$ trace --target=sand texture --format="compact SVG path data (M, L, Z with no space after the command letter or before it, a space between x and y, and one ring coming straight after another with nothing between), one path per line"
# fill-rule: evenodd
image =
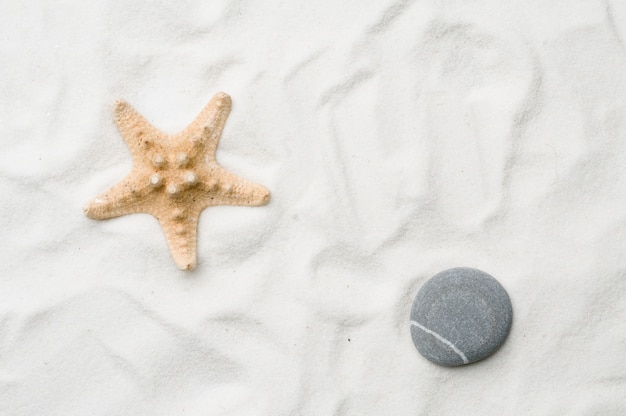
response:
M178 416L203 415L314 416L521 415L614 416L626 414L626 5L616 0L492 1L145 1L36 1L0 3L0 415ZM153 215L137 214L96 222L83 215L83 205L121 181L133 168L133 158L115 123L114 104L121 97L162 134L174 135L188 125L218 90L232 96L232 107L215 156L224 170L270 189L273 197L265 207L219 206L204 210L197 225L197 268L179 271L168 254L168 242ZM435 366L417 352L410 338L410 306L422 283L440 271L457 266L477 268L496 277L511 297L515 319L508 339L495 355L478 363L452 369Z

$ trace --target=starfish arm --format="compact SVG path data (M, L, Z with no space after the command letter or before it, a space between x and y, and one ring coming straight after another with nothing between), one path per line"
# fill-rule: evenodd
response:
M196 267L197 257L197 230L198 214L188 218L183 218L179 219L168 217L163 217L159 218L159 222L166 237L172 258L179 269L184 270L190 270Z
M114 119L120 133L127 145L131 153L134 162L141 160L145 157L146 150L152 146L152 142L161 143L164 134L154 127L128 103L120 100L116 104L114 111Z
M267 204L270 198L270 191L265 187L237 176L221 168L216 168L212 176L218 180L216 184L203 185L206 187L205 197L202 203L203 207L219 205L260 206Z
M212 98L191 124L176 136L183 137L189 137L200 141L204 146L204 151L209 160L215 160L215 152L226 121L231 111L232 103L230 96L223 92L218 92Z
M149 198L147 196L149 189L139 186L130 174L128 177L107 191L90 201L83 209L86 216L90 218L99 220L112 218L132 213L147 212L147 204L149 204Z

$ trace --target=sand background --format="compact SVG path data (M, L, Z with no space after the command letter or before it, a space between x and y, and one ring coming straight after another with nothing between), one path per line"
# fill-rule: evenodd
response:
M624 415L626 411L626 2L585 0L541 1L90 1L0 2L0 415ZM82 205L123 178L132 163L110 115L116 98L126 99L159 129L172 134L189 124L214 93L222 90L233 96L233 108L216 155L224 168L270 188L273 198L267 207L217 207L206 210L199 221L198 268L192 272L177 271L156 220L144 214L105 221L91 221L82 214ZM420 357L409 335L409 307L420 286L433 274L453 266L477 267L495 276L511 294L515 319L509 339L496 355L480 363L456 369L440 368Z

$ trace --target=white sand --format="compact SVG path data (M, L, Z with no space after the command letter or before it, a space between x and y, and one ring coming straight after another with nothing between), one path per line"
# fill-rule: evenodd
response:
M622 415L626 414L626 48L626 3L619 1L264 1L68 1L0 2L0 415ZM82 214L83 204L124 177L131 167L131 158L111 119L114 100L124 97L160 129L173 134L186 126L217 90L229 92L234 104L216 157L225 168L271 188L273 201L263 208L221 207L206 210L200 219L198 267L194 272L177 271L156 220L144 214L107 221L91 221ZM502 349L487 361L457 369L439 368L421 357L410 342L409 307L421 284L433 274L453 266L477 267L497 277L514 301L514 328Z

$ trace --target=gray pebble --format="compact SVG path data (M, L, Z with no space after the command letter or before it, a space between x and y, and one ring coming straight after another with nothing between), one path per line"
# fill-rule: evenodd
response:
M426 282L417 294L411 310L411 335L417 349L427 359L437 364L445 366L456 366L471 363L483 359L495 352L505 340L510 330L512 322L512 306L508 295L499 282L491 276L479 270L468 268L453 268L439 273Z

